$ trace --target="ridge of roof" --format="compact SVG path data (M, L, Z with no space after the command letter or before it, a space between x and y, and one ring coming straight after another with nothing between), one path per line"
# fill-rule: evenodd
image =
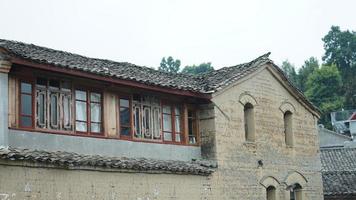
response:
M50 151L25 149L8 147L0 147L0 159L10 161L23 161L47 165L51 165L63 168L72 169L81 169L81 167L90 167L94 169L100 168L104 170L106 169L129 170L141 172L153 173L157 172L162 173L188 174L197 175L202 175L207 176L214 172L217 167L217 162L209 160L186 161L164 160L141 158L111 157L96 155L87 155L69 152L59 151L52 152Z

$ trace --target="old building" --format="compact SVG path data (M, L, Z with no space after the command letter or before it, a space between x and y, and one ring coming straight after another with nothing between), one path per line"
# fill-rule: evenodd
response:
M170 74L131 64L91 58L19 42L0 40L0 96L0 139L2 147L0 151L0 195L6 199L133 199L137 200L160 199L211 199L282 200L302 199L317 200L323 199L319 142L316 124L320 113L287 79L279 68L268 58L269 54L263 55L250 62L217 70L198 76L179 74Z
M324 190L324 200L352 200L356 199L356 148L325 148L321 150L322 174Z
M344 147L349 145L352 140L352 138L346 135L335 132L336 131L329 130L325 128L321 125L319 125L318 128L320 142L319 144L321 148L341 147Z

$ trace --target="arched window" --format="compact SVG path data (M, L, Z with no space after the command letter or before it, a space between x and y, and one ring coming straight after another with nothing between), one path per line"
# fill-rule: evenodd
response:
M290 200L302 200L302 187L297 183L293 185L290 188Z
M270 187L266 188L266 192L267 198L265 199L270 200L276 200L276 188L273 186L268 186Z
M244 106L244 121L245 133L245 137L246 141L255 141L255 130L254 113L254 108L252 104L250 103L246 103Z
M292 112L288 111L287 110L284 114L284 128L285 138L285 142L287 146L293 146L293 125L292 120L293 122L293 116Z

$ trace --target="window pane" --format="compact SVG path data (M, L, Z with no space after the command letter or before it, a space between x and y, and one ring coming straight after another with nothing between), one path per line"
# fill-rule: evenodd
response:
M84 91L76 90L75 94L75 98L78 100L81 100L86 101L86 92Z
M160 110L159 108L155 108L153 111L153 132L154 138L161 138L161 133L160 129L161 125L160 120Z
M121 107L120 110L120 124L123 125L130 125L130 112L129 108Z
M175 115L180 115L181 113L180 112L180 108L179 107L175 107Z
M140 109L139 107L135 107L134 114L134 124L135 130L134 128L135 134L136 136L140 136L141 134L141 125L140 121L141 122L140 118L141 114L140 116L141 111L140 113Z
M22 94L21 97L21 114L28 115L32 115L32 96L30 95Z
M100 133L101 131L101 124L99 123L91 123L91 132L96 133Z
M71 108L70 104L71 100L71 96L63 96L63 123L65 127L69 127L71 124Z
M45 92L42 92L38 94L37 101L37 109L38 115L37 113L38 120L38 124L44 126L45 124Z
M171 106L164 105L163 108L163 113L170 114L171 114Z
M32 118L30 117L21 116L21 119L20 120L21 126L26 127L31 127L32 125Z
M175 141L177 142L181 142L181 139L180 134L175 134Z
M128 136L130 135L130 128L126 127L121 127L120 132L121 135Z
M87 132L87 123L85 122L76 122L76 131Z
M101 94L97 93L91 93L90 96L90 101L93 102L100 102L101 100Z
M50 109L51 125L55 126L58 125L58 96L55 94L51 94Z
M76 120L85 121L87 120L87 116L85 115L87 115L86 102L84 102L76 101Z
M93 103L90 104L91 108L91 121L94 122L101 122L101 104Z
M164 132L164 140L167 141L172 141L172 133L170 132Z
M172 122L171 115L169 115L163 114L163 130L165 131L172 132Z
M65 91L70 91L71 89L71 82L67 81L62 81L61 89Z
M181 123L180 116L176 116L175 119L175 132L181 132Z
M120 107L129 107L129 100L125 99L120 99Z
M32 93L32 85L28 83L21 82L21 92L24 93Z
M50 80L49 82L49 86L54 88L58 88L59 89L60 82L58 81L60 80Z
M43 78L37 78L36 84L40 86L47 86L47 79Z

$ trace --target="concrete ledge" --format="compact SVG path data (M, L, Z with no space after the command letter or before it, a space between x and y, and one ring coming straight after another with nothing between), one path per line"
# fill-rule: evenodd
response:
M146 143L128 141L122 140L81 137L61 135L15 130L9 129L9 146L13 147L51 151L63 151L72 152L80 154L92 155L113 156L133 158L147 158L165 160L170 160L191 161L192 159L201 160L201 151L200 147L194 146L185 146L164 144Z

